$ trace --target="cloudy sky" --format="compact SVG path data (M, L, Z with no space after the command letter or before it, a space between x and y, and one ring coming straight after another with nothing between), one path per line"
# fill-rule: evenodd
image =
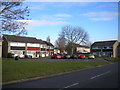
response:
M26 27L28 31L28 36L39 38L45 40L49 35L53 44L54 44L55 40L57 39L62 27L66 25L78 26L82 28L86 31L88 32L90 39L91 42L100 40L104 40L117 39L118 37L118 3L116 2L25 2L24 4L28 6L30 9L30 17L28 17L32 20L27 20L28 24Z

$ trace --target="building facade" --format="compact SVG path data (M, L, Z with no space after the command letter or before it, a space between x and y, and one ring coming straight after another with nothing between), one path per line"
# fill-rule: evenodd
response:
M79 45L76 50L77 50L78 53L90 53L90 47L86 46L83 46Z
M59 49L58 48L54 48L54 54L60 54L61 53Z
M120 43L119 41L118 52L118 57L120 57Z
M14 54L14 56L25 57L25 56L29 56L33 58L36 57L45 57L51 55L48 53L52 51L47 50L48 46L45 42L41 40L37 39L33 37L25 37L21 36L9 35L3 35L3 49L2 47L3 53L3 57L9 57L9 54ZM49 45L50 49L52 47L54 50L54 46L50 43L52 45Z
M110 41L104 41L94 42L91 46L91 53L99 57L118 57L118 48L119 42L117 40L114 40Z

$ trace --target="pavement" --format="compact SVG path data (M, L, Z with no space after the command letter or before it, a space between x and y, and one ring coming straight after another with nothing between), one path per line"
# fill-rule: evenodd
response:
M120 71L119 69L118 71L118 62L117 62L104 66L94 68L80 71L70 73L62 75L50 77L42 79L35 80L23 82L13 84L3 85L3 90L9 88L27 88L25 89L30 88L57 88L58 90L62 90L68 88L119 88L120 84L119 83L119 79L118 75Z

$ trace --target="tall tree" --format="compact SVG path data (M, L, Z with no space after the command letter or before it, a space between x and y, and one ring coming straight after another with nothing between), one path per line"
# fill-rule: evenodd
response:
M67 26L62 27L62 33L61 31L60 36L64 37L67 41L67 43L71 43L72 51L71 51L73 54L73 49L74 51L73 46L74 43L81 44L87 44L87 43L89 39L87 31L86 33L85 30L84 30L80 27L74 27L69 25L65 25Z
M56 40L55 45L56 47L60 49L61 52L65 50L66 44L66 39L64 37L60 37Z
M1 9L0 12L0 21L2 25L1 24L0 30L0 34L2 34L11 33L16 35L27 34L27 32L25 28L25 25L28 23L19 21L21 20L28 19L27 17L29 16L29 10L27 6L23 6L23 2L0 2Z

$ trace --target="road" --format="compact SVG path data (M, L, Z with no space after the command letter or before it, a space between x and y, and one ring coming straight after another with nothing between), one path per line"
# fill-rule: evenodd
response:
M4 85L3 84L3 89L6 88L56 88L60 90L67 88L118 88L119 84L118 86L118 80L119 82L118 78L119 74L118 76L118 63L113 63L105 66L99 67L98 67L90 69L80 71L67 74L58 76L51 77L37 80L23 82L14 84Z
M38 59L31 58L33 59L27 58L23 58L25 59L20 59L17 61L71 61L84 62L110 62L112 61L108 61L103 59L98 58L94 59L87 59L89 58L83 59L44 59L36 58ZM13 58L9 58L9 60L15 60Z

